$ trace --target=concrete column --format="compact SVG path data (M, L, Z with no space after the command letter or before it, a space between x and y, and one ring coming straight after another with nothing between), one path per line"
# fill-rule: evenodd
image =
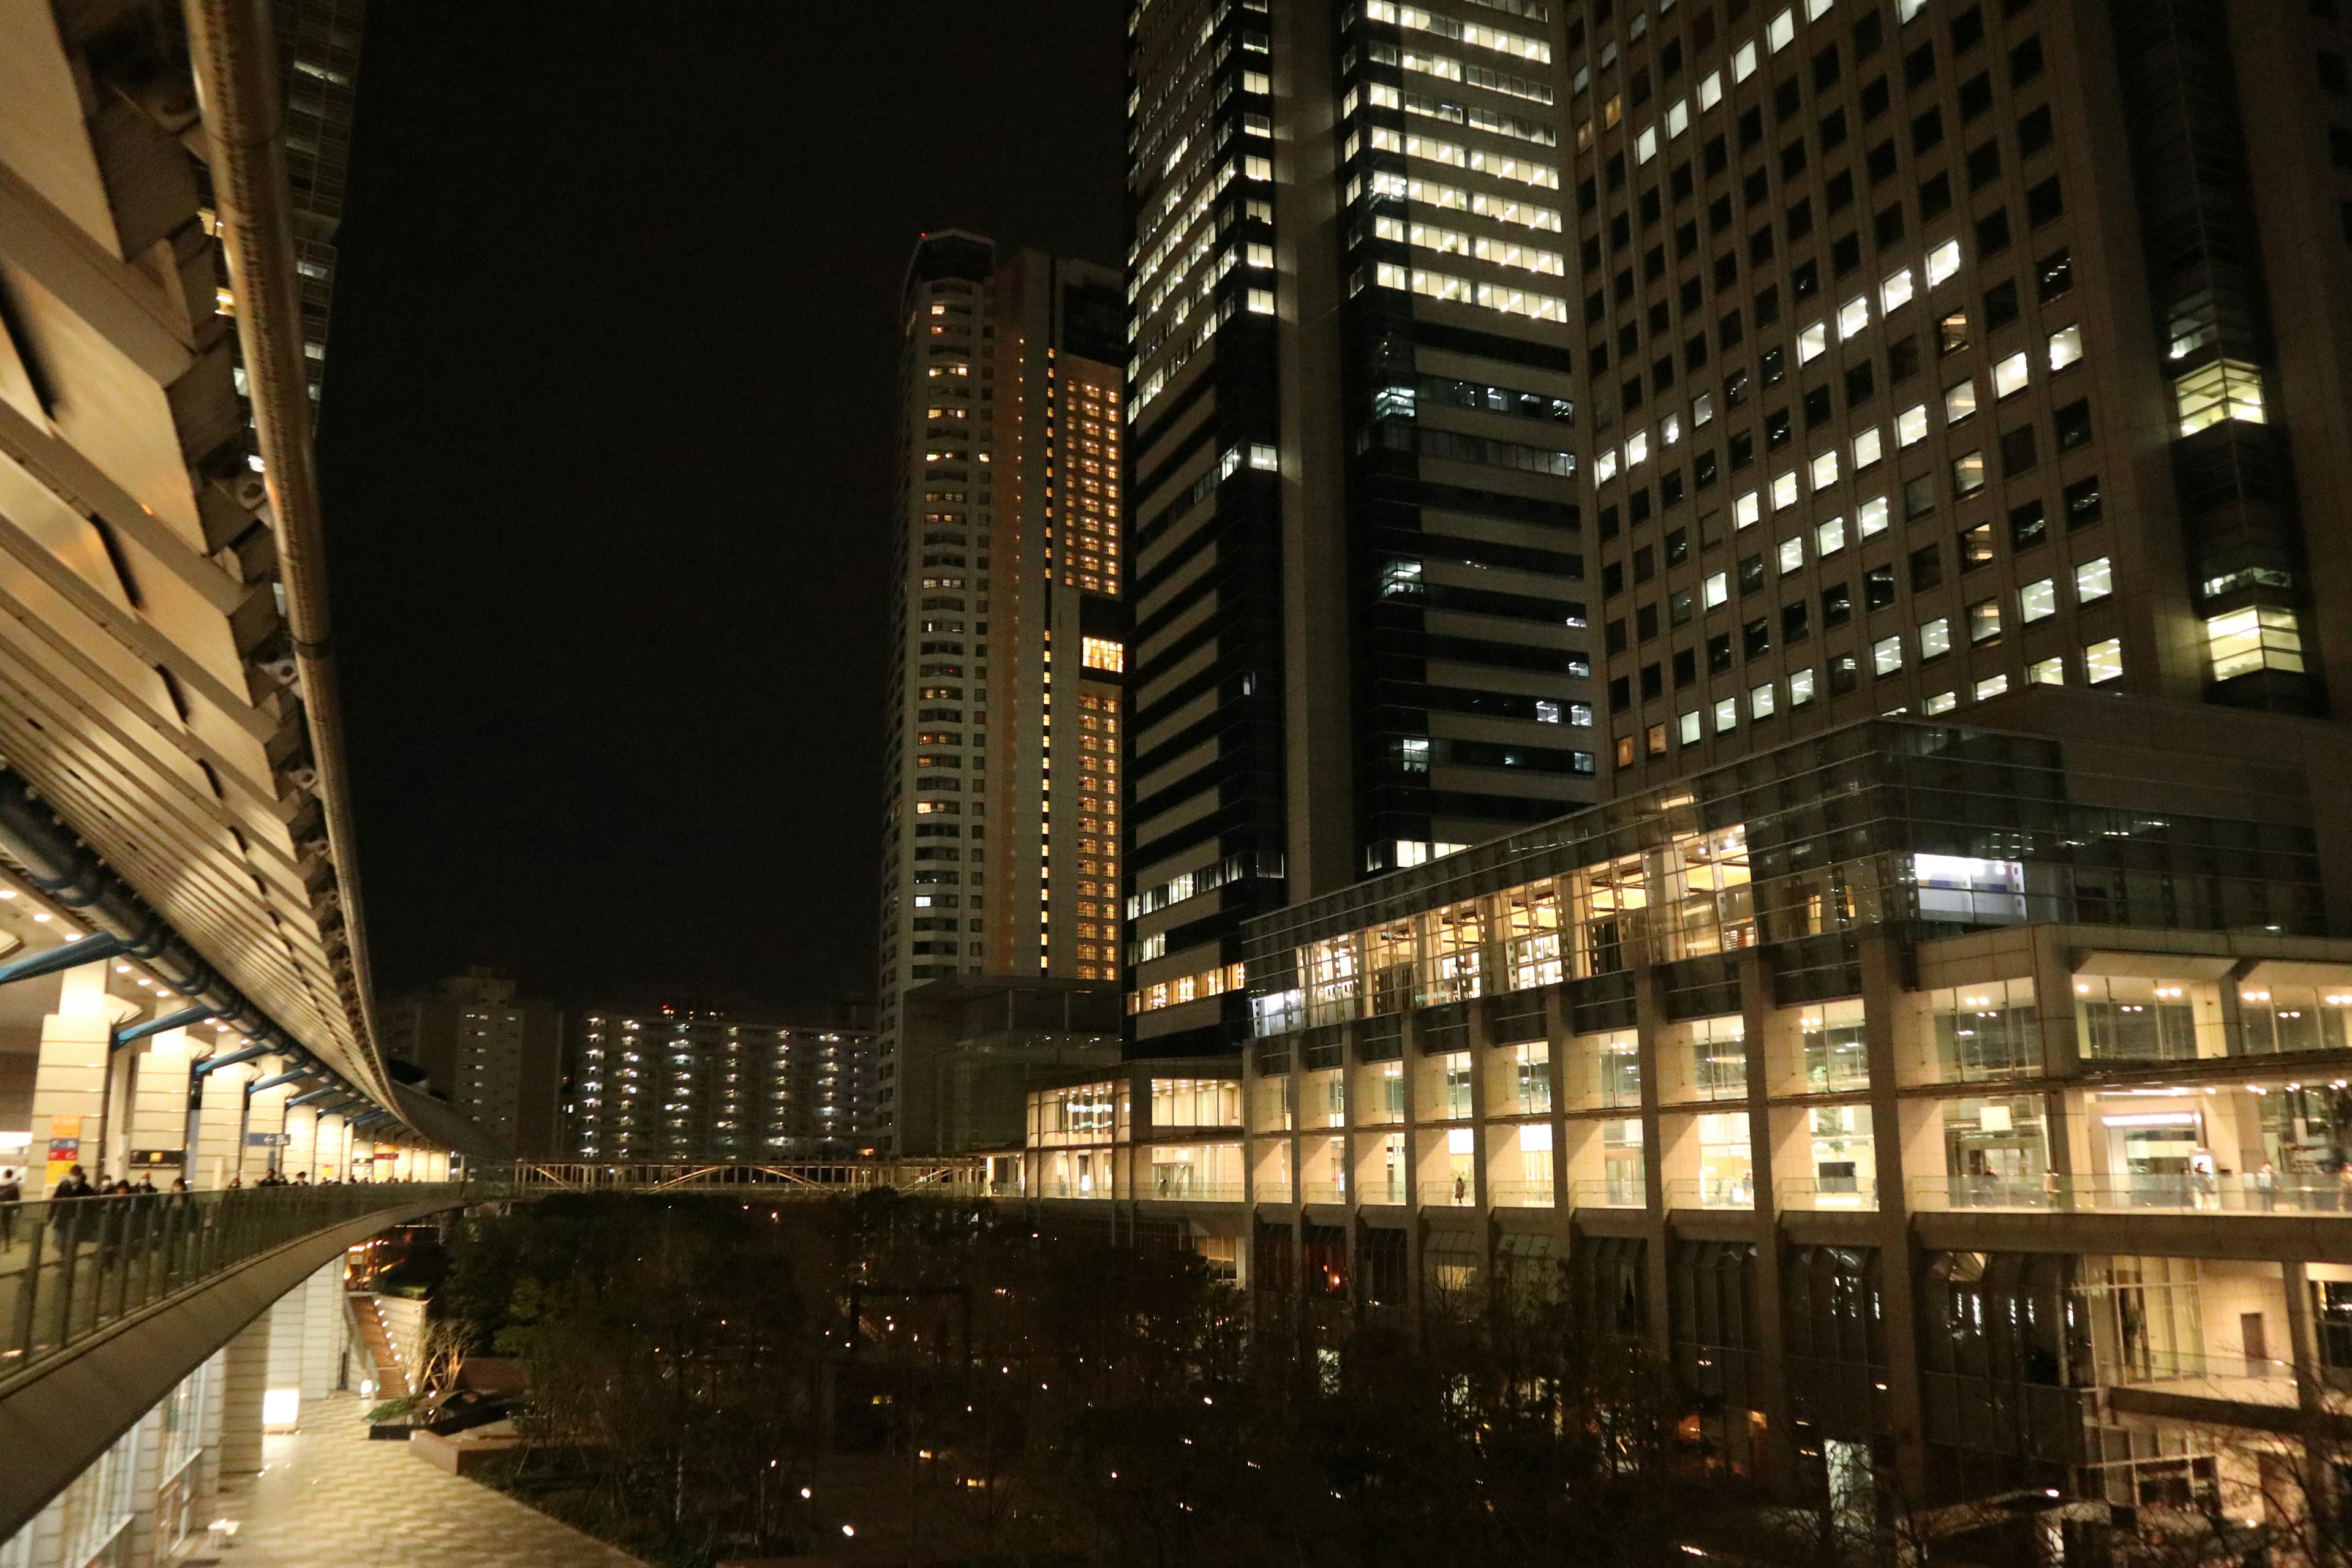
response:
M126 1178L130 1142L130 1124L133 1116L139 1051L131 1047L107 1050L105 1069L107 1084L100 1124L103 1140L97 1164L91 1167L92 1180Z
M1423 1072L1420 1012L1409 1007L1400 1017L1401 1057L1400 1061L1402 1106L1403 1168L1407 1250L1406 1303L1417 1333L1423 1320L1423 1222L1419 1173L1423 1157L1420 1136L1421 1110L1417 1087Z
M287 1142L281 1152L280 1168L289 1181L299 1173L315 1173L315 1148L318 1117L313 1106L288 1107L284 1112Z
M1260 1052L1263 1043L1254 1037L1243 1046L1241 1079L1242 1113L1241 1164L1242 1199L1240 1213L1241 1238L1237 1247L1237 1273L1252 1324L1256 1321L1261 1309L1259 1279L1254 1255L1257 1226L1257 1161L1260 1146L1256 1134L1261 1093ZM1032 1150L1024 1152L1024 1194L1033 1203L1044 1194L1046 1166L1044 1156Z
M162 1422L159 1405L144 1414L132 1429L132 1482L131 1492L132 1518L125 1531L127 1568L149 1568L155 1561L155 1510L157 1488L160 1481Z
M1860 958L1865 1013L1864 1026L1879 1196L1877 1222L1888 1370L1887 1395L1895 1440L1898 1494L1915 1500L1927 1497L1923 1405L1918 1348L1916 1268L1910 1227L1900 1102L1896 1096L1895 1032L1904 994L1899 950L1891 937L1875 931L1862 936Z
M1738 973L1745 1042L1750 1152L1755 1194L1753 1242L1756 1248L1756 1396L1767 1420L1768 1470L1776 1486L1786 1487L1795 1471L1795 1449L1785 1361L1784 1242L1780 1218L1769 1096L1769 1042L1772 1038L1775 1010L1772 984L1759 949L1750 947L1738 954Z
M1472 1166L1473 1183L1471 1196L1474 1213L1489 1217L1492 1212L1492 1191L1487 1163L1490 1153L1490 1133L1487 1124L1488 1108L1487 1076L1491 1069L1491 1048L1487 1042L1486 1015L1488 1004L1483 996L1469 1000L1465 1006L1470 1067L1470 1123L1473 1133ZM1486 1258L1489 1281L1492 1275L1492 1258Z
M202 1393L201 1430L202 1455L196 1465L198 1494L207 1504L219 1494L227 1372L227 1352L226 1347L215 1352L204 1364L205 1381Z
M299 1384L306 1403L326 1397L337 1387L347 1331L342 1289L343 1260L340 1256L312 1274L297 1293L301 1299L304 1321Z
M2042 1093L2048 1168L2063 1177L2077 1173L2070 1094L2064 1085L2082 1077L2082 1060L2071 952L2063 939L2063 928L2040 924L2032 929L2036 1009L2045 1074L2062 1085Z
M34 1093L31 1134L25 1183L26 1197L45 1196L75 1163L82 1164L95 1181L103 1169L103 1152L98 1145L105 1100L109 1040L113 1007L105 991L108 966L102 962L80 965L64 972L57 1011L44 1018Z
M331 1173L340 1177L348 1175L348 1159L344 1152L346 1131L344 1117L336 1113L328 1113L318 1117L313 1150L312 1179L314 1183L325 1180Z
M1553 1204L1554 1231L1565 1258L1572 1238L1572 1184L1570 1170L1565 1110L1570 1100L1570 1027L1567 1015L1566 983L1545 986L1544 1007L1551 1091L1551 1110L1549 1117L1553 1148Z
M266 1391L301 1394L310 1352L310 1320L307 1280L277 1300L268 1310L269 1331ZM289 1421L283 1410L265 1415L265 1430L291 1430L299 1422L299 1406L295 1421Z
M2320 1369L2317 1341L2313 1317L2311 1283L2305 1262L2291 1259L2281 1264L2290 1349L2300 1405L2307 1415L2324 1416L2327 1402L2326 1386Z
M1359 1025L1353 1021L1340 1024L1340 1070L1343 1093L1342 1153L1344 1185L1348 1300L1351 1319L1360 1322L1368 1303L1363 1266L1362 1163L1367 1157L1365 1143L1356 1134L1362 1112L1360 1091L1362 1074L1358 1058Z
M160 1187L168 1187L174 1176L188 1175L184 1160L186 1089L188 1069L196 1047L184 1029L173 1029L142 1041L122 1054L137 1051L135 1089L125 1121L128 1151L171 1150L182 1152L183 1163L177 1169L152 1168L148 1173ZM178 998L158 1004L158 1014L173 1010Z
M57 1568L65 1548L65 1503L61 1495L48 1502L34 1519L23 1528L22 1534L28 1539L29 1549L25 1559L26 1568Z
M1648 1313L1654 1346L1663 1356L1672 1354L1668 1216L1662 1126L1660 1043L1667 1026L1654 969L1644 960L1634 972L1637 1048L1641 1084L1640 1119L1643 1142L1645 1270Z
M247 1121L247 1131L254 1134L264 1134L282 1139L287 1130L288 1116L287 1100L311 1086L307 1079L292 1084L282 1084L254 1095ZM250 1149L246 1172L248 1184L257 1179L275 1166L282 1170L284 1148L281 1143ZM290 1064L282 1058L267 1058L272 1078L286 1070Z
M257 1474L263 1467L263 1405L270 1371L273 1310L264 1312L228 1343L223 1352L222 1409L218 1474L225 1478Z
M211 1071L202 1081L202 1100L194 1172L189 1177L192 1187L207 1190L224 1188L239 1171L240 1136L244 1084L251 1080L256 1064L248 1063Z

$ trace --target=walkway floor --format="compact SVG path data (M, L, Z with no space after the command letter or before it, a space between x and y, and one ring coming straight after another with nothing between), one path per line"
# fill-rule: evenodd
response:
M215 1514L239 1521L239 1531L218 1560L222 1568L645 1568L640 1561L475 1481L450 1475L410 1453L405 1444L368 1440L357 1395L341 1394L306 1405L299 1433L266 1438L264 1472L225 1488Z

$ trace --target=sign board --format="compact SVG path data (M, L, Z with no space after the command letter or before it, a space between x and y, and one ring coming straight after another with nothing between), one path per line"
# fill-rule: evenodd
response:
M176 1149L133 1149L129 1155L129 1164L134 1168L161 1169L178 1169L184 1164L184 1152Z
M53 1187L63 1180L72 1166L80 1162L82 1118L79 1114L60 1114L50 1117L46 1171L47 1186Z
M248 1132L246 1137L246 1143L247 1147L265 1148L284 1146L290 1142L289 1135L282 1132Z

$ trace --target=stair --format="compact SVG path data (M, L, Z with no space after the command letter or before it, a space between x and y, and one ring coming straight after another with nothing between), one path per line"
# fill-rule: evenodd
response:
M415 1391L408 1373L397 1355L373 1296L362 1292L351 1292L348 1299L358 1334L374 1367L379 1399L389 1400L406 1396Z

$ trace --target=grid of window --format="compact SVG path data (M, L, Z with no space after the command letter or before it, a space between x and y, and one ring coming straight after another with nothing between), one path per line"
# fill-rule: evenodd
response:
M570 1048L567 1107L572 1151L583 1159L652 1161L820 1157L853 1152L870 1143L879 1131L873 1036L867 1031L744 1022L698 1012L667 1012L633 1017L610 1010L590 1012L576 1026Z
M1718 32L1716 8L1696 7L1631 35L1630 16L1572 22L1575 243L1583 293L1610 710L1621 767L1713 740L1731 707L1753 725L1866 687L1874 711L1925 703L1923 661L1966 660L1969 672L1937 702L1985 700L2061 668L2090 679L2081 647L2037 624L2074 609L2047 587L2067 569L2048 547L2102 518L2094 410L2082 365L2096 354L2078 318L2039 19L2030 7L1913 6L1908 14L1817 1L1740 16ZM1953 626L1949 646L1903 653L1902 627ZM2038 615L2020 596L2038 583Z

